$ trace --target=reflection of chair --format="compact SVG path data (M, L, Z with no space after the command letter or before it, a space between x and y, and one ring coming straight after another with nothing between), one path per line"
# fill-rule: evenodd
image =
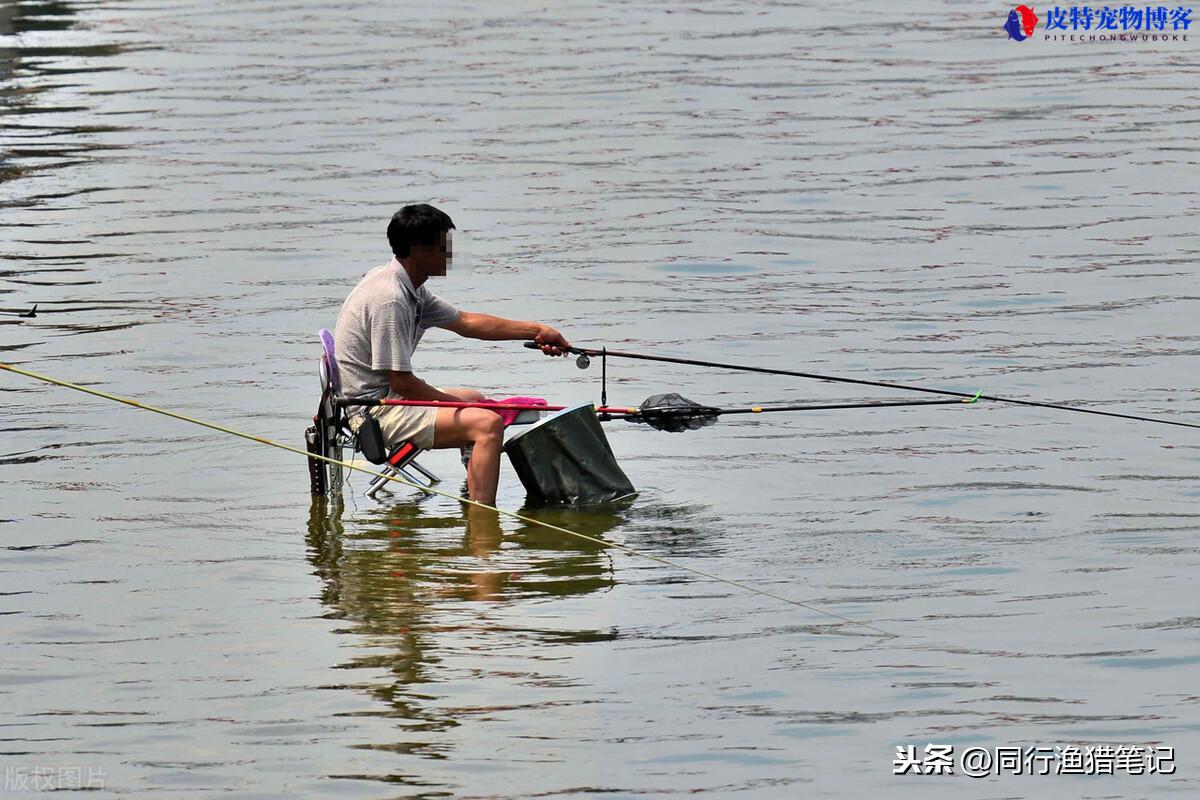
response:
M415 461L423 450L410 441L401 442L387 451L377 423L360 425L357 431L351 428L345 406L337 401L342 400L340 374L336 360L333 335L323 328L319 333L323 348L320 366L321 401L313 424L306 433L306 443L309 451L339 461L343 460L343 449L349 447L352 452L363 452L364 458L380 466L379 473L388 476L399 475L411 483L428 487L439 481L437 476ZM310 481L313 494L341 495L345 478L343 466L310 458ZM389 481L386 477L374 477L365 493L372 498Z

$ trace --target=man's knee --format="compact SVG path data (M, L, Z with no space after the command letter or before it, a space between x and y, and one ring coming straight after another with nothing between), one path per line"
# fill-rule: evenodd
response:
M476 441L485 440L497 440L502 438L504 429L503 422L499 415L492 411L484 409L477 409L479 413L473 426L473 431L476 435Z
M452 423L448 422L459 435L473 441L478 441L483 438L502 437L504 426L502 420L496 412L487 409L475 408L458 409L453 412Z
M439 409L435 425L435 447L461 446L483 442L502 442L504 426L500 416L491 410L476 408L464 409Z

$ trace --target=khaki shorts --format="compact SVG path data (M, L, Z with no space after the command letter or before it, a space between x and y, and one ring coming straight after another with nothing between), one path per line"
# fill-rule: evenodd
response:
M432 449L434 445L436 417L439 409L435 407L397 406L378 406L364 409L364 413L370 414L379 420L386 447L391 448L405 441L411 441L419 448L425 450ZM349 420L350 426L356 433L364 417L360 415L354 415Z

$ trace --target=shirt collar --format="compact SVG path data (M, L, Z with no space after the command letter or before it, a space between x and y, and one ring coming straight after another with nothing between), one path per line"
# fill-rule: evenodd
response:
M417 292L410 277L402 265L397 258L393 257L387 266L411 295L415 296Z

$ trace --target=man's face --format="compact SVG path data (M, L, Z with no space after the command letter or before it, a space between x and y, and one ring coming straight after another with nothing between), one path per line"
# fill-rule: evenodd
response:
M439 245L411 245L410 250L410 256L409 261L428 276L445 276L452 258L452 238L449 231L441 233Z

